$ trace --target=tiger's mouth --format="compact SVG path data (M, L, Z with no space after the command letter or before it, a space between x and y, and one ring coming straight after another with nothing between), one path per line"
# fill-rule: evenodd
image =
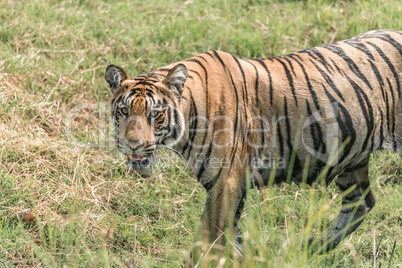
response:
M131 154L126 157L128 157L128 161L127 163L128 167L129 167L136 170L147 169L151 167L153 163L154 159L154 158L153 154L146 154L145 156L141 156L136 154Z

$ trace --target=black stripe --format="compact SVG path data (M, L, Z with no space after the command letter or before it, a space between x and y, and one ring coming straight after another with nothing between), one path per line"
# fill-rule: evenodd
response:
M383 149L384 134L383 131L383 113L380 109L380 117L381 115L380 122L380 141L379 148L382 149Z
M197 57L201 58L203 60L209 65L208 61L201 55L197 55Z
M321 127L319 123L312 112L308 101L306 100L306 105L308 118L315 122L310 124L310 130L312 137L315 151L319 152L320 147L322 147L321 153L325 153L326 151L326 145L324 141L323 140L323 135Z
M395 108L395 100L391 83L388 77L387 78L387 82L391 92L393 104L392 105L393 109L392 116L392 127L391 131L393 138L394 143L393 145L393 149L395 152L396 148L396 145L395 140L396 142L395 135L395 126L396 122L395 117L396 112L397 112Z
M330 59L331 61L334 65L339 74L341 74L343 77L344 75L343 69L342 71L331 57Z
M157 73L152 72L148 74L150 77L157 78L159 76L160 77L164 77L164 75Z
M373 55L367 47L362 43L349 41L348 40L344 42L347 45L352 46L352 47L357 49L361 51L367 55L371 60L374 60L374 56Z
M374 90L373 89L370 83L367 79L362 73L359 68L356 64L345 52L341 47L334 45L324 45L326 46L322 46L322 48L326 49L334 53L342 58L348 65L351 71L356 75L372 90Z
M201 76L197 71L193 70L189 70L189 72L192 72L196 74L200 80L201 81L202 81L202 77Z
M387 34L383 34L383 36L382 36L377 36L373 37L384 41L390 44L396 48L400 55L401 57L402 55L402 47L400 43L399 43L395 40L389 35ZM382 37L384 36L388 38L386 38Z
M369 63L370 62L371 67L373 71L376 76L378 83L379 83L382 94L383 99L385 99L385 94L383 86L384 86L384 82L382 78L381 74L373 62L370 59Z
M390 110L389 112L390 107L388 97L387 91L384 88L384 82L380 72L372 61L370 61L370 64L374 73L375 73L378 83L379 83L383 99L386 104L385 106L386 112L387 122L388 130L390 130ZM383 120L383 115L381 110L381 134L382 135L381 139L380 148L382 147L383 141L383 132L382 128L383 128L382 124ZM392 91L392 86L391 89Z
M194 79L194 77L190 75L188 75L188 79Z
M259 107L259 73L256 67L252 62L248 61L247 62L252 65L255 71L255 84L254 89L255 97L257 108Z
M212 54L208 51L207 52L203 52L202 54L206 54L211 57L211 58L215 60Z
M280 127L280 121L277 121L277 133L278 137L277 139L279 142L280 147L279 149L281 158L282 157L284 157L284 146L283 139Z
M393 76L396 81L398 96L400 99L400 94L401 94L399 78L397 73L396 72L395 68L391 62L381 49L376 45L370 42L366 42L376 49L379 54L387 64L392 72L393 74Z
M294 150L296 150L295 153L295 160L293 164L292 171L292 172L296 170L297 171L301 170L300 161L298 158L297 154L297 148L294 148L292 144L292 136L293 138L291 127L289 115L288 110L287 100L285 96L284 98L284 105L285 121L286 129L287 141L287 145L289 149L289 164L291 163L291 159L293 151ZM287 168L289 168L288 173L290 170L290 166ZM287 181L287 183L290 183L290 181ZM290 178L292 177L291 175Z
M208 120L206 123L205 128L208 129L209 129L209 124L210 126L209 119L210 119L208 115L209 107L209 102L208 89L209 91L208 84L208 75L207 70L201 62L195 59L188 59L187 61L193 62L198 64L204 71L205 75L205 100L206 98L205 108L207 113L206 116ZM204 145L209 132L210 131L206 131L204 134L204 136L201 144ZM203 150L203 147L202 145L199 152L200 154Z
M299 55L294 54L294 55L289 56L298 63L302 70L306 80L308 89L311 95L311 97L313 100L315 106L317 110L321 110L320 109L319 103L317 95L312 86L310 82L310 80L306 71L303 64L297 59L294 57L299 57L297 58L301 59Z
M245 75L244 70L241 65L239 61L236 57L232 55L233 58L237 64L241 72L243 80L243 91L244 91L243 95L243 99L244 103L248 104L248 99L247 84ZM244 92L245 94L245 100L244 97ZM247 114L246 117L247 119Z
M349 82L355 91L361 109L363 113L367 128L367 135L365 139L362 148L363 152L366 148L367 144L369 140L369 135L374 129L374 124L373 109L369 100L367 96L360 86L351 79L346 75L346 77Z
M113 105L114 104L120 103L123 97L123 95L121 95L114 101Z
M212 152L213 144L214 146L215 134L215 119L212 127L211 140L206 152L206 157L205 155L204 161L201 167L198 172L196 177L200 180L205 170L206 165L210 162L210 157ZM204 144L204 143L205 142L201 143Z
M176 109L174 109L173 112L174 125L171 127L170 128L174 130L170 133L169 137L173 137L175 139L177 138L179 133L178 134L177 127L175 127L175 123L176 125L178 121L178 115ZM168 108L167 112L170 116L171 112L171 110L172 109ZM173 121L168 121L169 126L172 122Z
M337 122L341 130L342 134L342 144L350 135L350 140L348 144L345 146L342 157L341 156L340 162L341 162L349 155L353 145L356 139L356 134L352 119L349 113L345 107L339 102L337 102L335 98L330 94L325 86L326 85L322 85L325 93L330 101L332 103L336 103L338 106L340 111L339 111L343 116L343 121L341 115L339 114L336 118ZM333 106L334 113L336 113L335 107ZM327 148L328 150L332 150L332 148Z
M311 52L318 56L320 60L316 60L318 61L326 68L328 72L332 75L332 71L334 71L334 70L331 65L327 62L323 55L317 50L319 49L313 48L312 47Z
M150 83L149 88L145 88L145 90L150 92L153 93L155 93L153 92L159 88L155 85L153 84L151 84Z
M297 76L294 70L294 68L292 63L293 62L289 60L288 57L283 57L283 59L287 61L294 76L296 78ZM288 56L291 57L291 55Z
M192 130L191 136L189 137L189 141L185 144L182 151L185 152L187 149L188 146L189 150L188 148L188 153L186 159L187 160L188 160L191 154L195 136L196 135L196 131L194 130L198 129L198 115L196 105L190 89L189 91L190 95L191 107L192 107L191 111L193 111L190 115L191 122L191 126L189 126Z
M254 90L255 92L256 104L260 121L260 130L263 130L264 128L263 122L261 114L261 110L259 106L259 72L255 65L252 62L248 61L254 68L256 74L255 82L255 86ZM259 154L257 155L261 156L262 154L263 149L265 141L265 134L263 131L261 134L261 142L259 145Z
M236 112L234 129L233 142L233 147L231 153L231 160L230 169L233 165L234 158L237 150L238 145L236 141L236 137L238 137L237 132L238 122L239 118L241 121L241 117L238 116L241 115L239 107L239 103L238 92L232 76L230 72L227 71L227 68L223 61L220 57L218 53L215 51L213 51L215 57L218 59L222 66L226 73L226 70L229 75L230 75L231 82L234 90L235 90L236 104Z
M276 58L277 61L282 64L283 67L285 71L289 84L289 86L291 87L292 93L297 107L298 103L297 98L294 86L293 78L288 69L285 63L280 60L280 58Z
M290 123L288 109L287 103L287 99L288 98L284 97L284 104L285 122L286 129L287 143L288 147L290 151L290 153L292 152L292 148L293 148L291 139L292 135Z
M255 59L255 61L259 62L264 68L266 71L268 75L269 80L270 94L270 104L273 104L273 91L272 78L269 70L266 65L263 61L259 59Z
M326 60L322 54L316 49L318 48L311 48L298 52L301 53L305 53L309 55L312 58L323 65L327 71L329 73L332 75L333 68L332 67Z
M160 131L165 130L167 130L167 133L170 134L171 130L170 125L171 119L172 121L171 114L168 109L167 114L167 120L168 124L166 126L162 126L160 129Z
M316 64L310 58L310 61L316 68L324 78L328 84L334 91L342 101L345 101L341 93L336 86L330 77Z
M391 132L391 128L390 123L391 125L390 110L391 104L389 102L388 92L386 90L385 93L385 97L386 95L385 102L386 112L387 124L387 128L388 132ZM392 96L393 98L393 93ZM393 104L392 105L393 107Z

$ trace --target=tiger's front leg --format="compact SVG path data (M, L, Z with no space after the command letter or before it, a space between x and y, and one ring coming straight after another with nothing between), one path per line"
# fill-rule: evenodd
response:
M245 190L245 183L243 174L237 174L224 178L226 177L222 177L217 180L215 184L207 193L207 198L203 213L200 220L200 225L195 236L191 252L190 268L194 266L198 263L208 265L211 261L219 261L224 251L225 237L225 232L230 231L236 231L237 223L240 217L242 209Z

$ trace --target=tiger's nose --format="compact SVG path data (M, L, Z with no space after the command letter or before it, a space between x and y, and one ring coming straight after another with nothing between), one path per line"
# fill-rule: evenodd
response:
M145 143L141 141L128 141L127 144L130 149L134 151L135 151L143 147Z

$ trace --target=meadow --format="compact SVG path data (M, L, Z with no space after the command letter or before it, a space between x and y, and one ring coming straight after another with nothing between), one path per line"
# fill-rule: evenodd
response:
M171 151L162 151L156 167L146 175L127 170L125 160L116 150L109 118L108 103L111 94L103 73L110 63L122 66L133 76L209 50L223 50L242 58L259 58L283 55L307 48L345 39L373 29L387 29L402 30L402 2L397 0L337 1L234 0L186 1L165 0L131 1L71 0L67 1L9 1L0 1L0 267L179 267L185 263L205 200L205 191L182 161ZM375 152L370 159L370 175L377 204L356 232L346 238L335 250L323 255L308 252L303 242L310 233L319 233L329 220L334 219L340 208L340 200L336 187L285 185L262 190L251 190L239 227L245 242L242 255L228 243L226 255L218 264L223 267L402 267L402 164L400 156L389 152ZM32 219L21 220L22 210Z

